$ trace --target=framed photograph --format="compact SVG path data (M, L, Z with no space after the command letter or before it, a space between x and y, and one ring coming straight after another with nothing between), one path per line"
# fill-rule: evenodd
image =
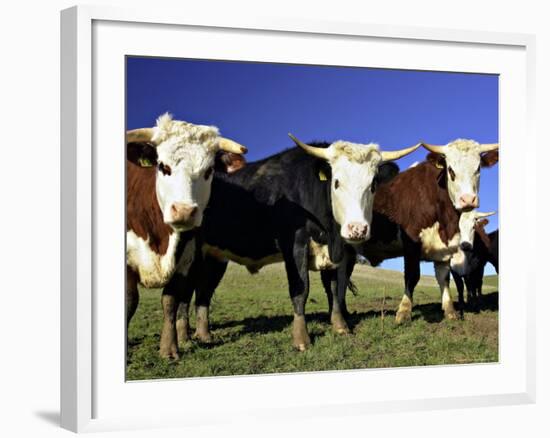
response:
M253 17L240 14L221 17L171 11L145 11L79 6L61 12L62 155L61 168L62 231L61 426L77 432L232 422L253 418L267 421L316 416L529 403L535 399L534 301L533 266L513 253L536 242L516 232L523 225L522 211L535 208L535 176L528 163L537 153L531 126L534 106L534 36L526 35Z

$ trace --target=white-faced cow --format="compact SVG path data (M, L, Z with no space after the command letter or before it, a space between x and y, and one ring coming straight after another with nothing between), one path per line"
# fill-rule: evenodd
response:
M335 269L342 258L344 243L360 243L366 241L371 233L372 206L378 168L384 161L397 159L417 149L419 145L392 152L380 152L377 144L356 144L344 141L311 145L305 144L292 137L298 146L262 160L249 164L231 175L215 172L210 203L205 215L202 229L204 260L195 260L189 278L194 278L193 283L178 276L165 289L165 293L179 294L175 301L181 301L183 321L177 332L180 339L187 338L189 304L193 291L196 291L197 321L196 335L202 340L209 341L208 312L211 297L224 274L229 260L246 266L252 274L266 264L284 261L294 313L292 333L293 345L299 350L305 350L310 344L305 318L305 306L309 290L308 270ZM172 319L177 311L174 307Z
M475 311L479 311L479 303L483 281L484 269L487 262L492 263L498 273L498 230L487 234L484 228L488 223L487 217L493 215L495 212L483 213L474 210L470 212L462 213L460 219L461 244L458 252L451 258L451 272L457 288L459 308L462 316L465 308L464 298L464 282L468 292L468 305Z
M204 211L210 196L215 154L220 150L238 153L245 153L247 148L220 136L217 128L173 120L168 113L158 118L156 127L127 131L127 195L126 199L127 217L126 251L127 265L126 303L128 324L137 308L139 298L137 286L138 281L146 287L164 287L176 271L187 272L193 259L195 244L192 230L201 225Z
M460 242L459 221L460 213L475 208L479 205L479 181L481 168L495 164L498 160L498 144L480 144L472 140L458 139L445 146L424 145L430 152L427 160L399 174L378 189L375 196L371 239L356 250L374 265L391 258L404 256L405 290L395 320L400 323L411 319L413 291L420 277L420 260L434 261L436 276L442 295L442 307L447 318L453 319L457 317L449 289L450 258L458 249ZM338 271L338 301L342 311L346 314L345 299L346 288L355 262L355 252L348 250L348 260Z

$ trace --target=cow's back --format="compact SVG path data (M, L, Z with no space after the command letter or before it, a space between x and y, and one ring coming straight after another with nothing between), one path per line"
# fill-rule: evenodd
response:
M334 233L330 199L330 167L323 162L308 155L299 148L293 148L263 160L251 163L233 174L215 173L209 206L205 211L203 226L205 242L209 245L254 259L270 256L281 251L276 240L303 227L328 234L327 240L334 242Z

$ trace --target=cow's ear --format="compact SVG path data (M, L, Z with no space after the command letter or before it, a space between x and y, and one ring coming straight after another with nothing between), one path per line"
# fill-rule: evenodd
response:
M389 181L395 177L399 172L399 166L395 163L391 161L387 161L389 162L384 162L378 166L378 172L376 178L377 183L385 183Z
M427 156L426 158L428 162L432 163L436 168L443 169L445 166L445 158L443 154L436 153L432 152L430 152Z
M485 227L487 224L488 226L489 220L484 218L477 221L476 222L477 225L481 227Z
M133 163L141 167L152 167L157 165L157 159L158 157L156 149L154 146L148 143L127 143L127 159Z
M215 170L221 172L230 174L235 172L243 168L246 164L246 160L242 155L230 152L217 152L215 160Z
M499 158L499 152L498 150L494 150L485 153L481 155L481 163L482 167L490 167L494 165L498 162Z

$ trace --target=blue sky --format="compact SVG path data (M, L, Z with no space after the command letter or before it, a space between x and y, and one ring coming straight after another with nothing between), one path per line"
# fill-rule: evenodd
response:
M359 68L152 58L127 58L127 129L153 125L157 116L169 110L179 120L218 126L223 135L246 145L250 149L246 160L253 161L293 146L286 133L291 132L304 141L321 140L332 141L340 139L363 143L376 142L385 150L407 147L421 140L435 144L445 144L457 138L469 138L488 143L498 142L498 75L488 75ZM481 171L480 211L494 211L498 209L498 166ZM414 162L423 160L427 152L421 149L397 162L404 170ZM384 262L383 266L390 269L403 270L402 258ZM498 229L498 214L490 219L487 231ZM433 275L432 263L422 263L422 273ZM487 274L495 272L488 264Z

